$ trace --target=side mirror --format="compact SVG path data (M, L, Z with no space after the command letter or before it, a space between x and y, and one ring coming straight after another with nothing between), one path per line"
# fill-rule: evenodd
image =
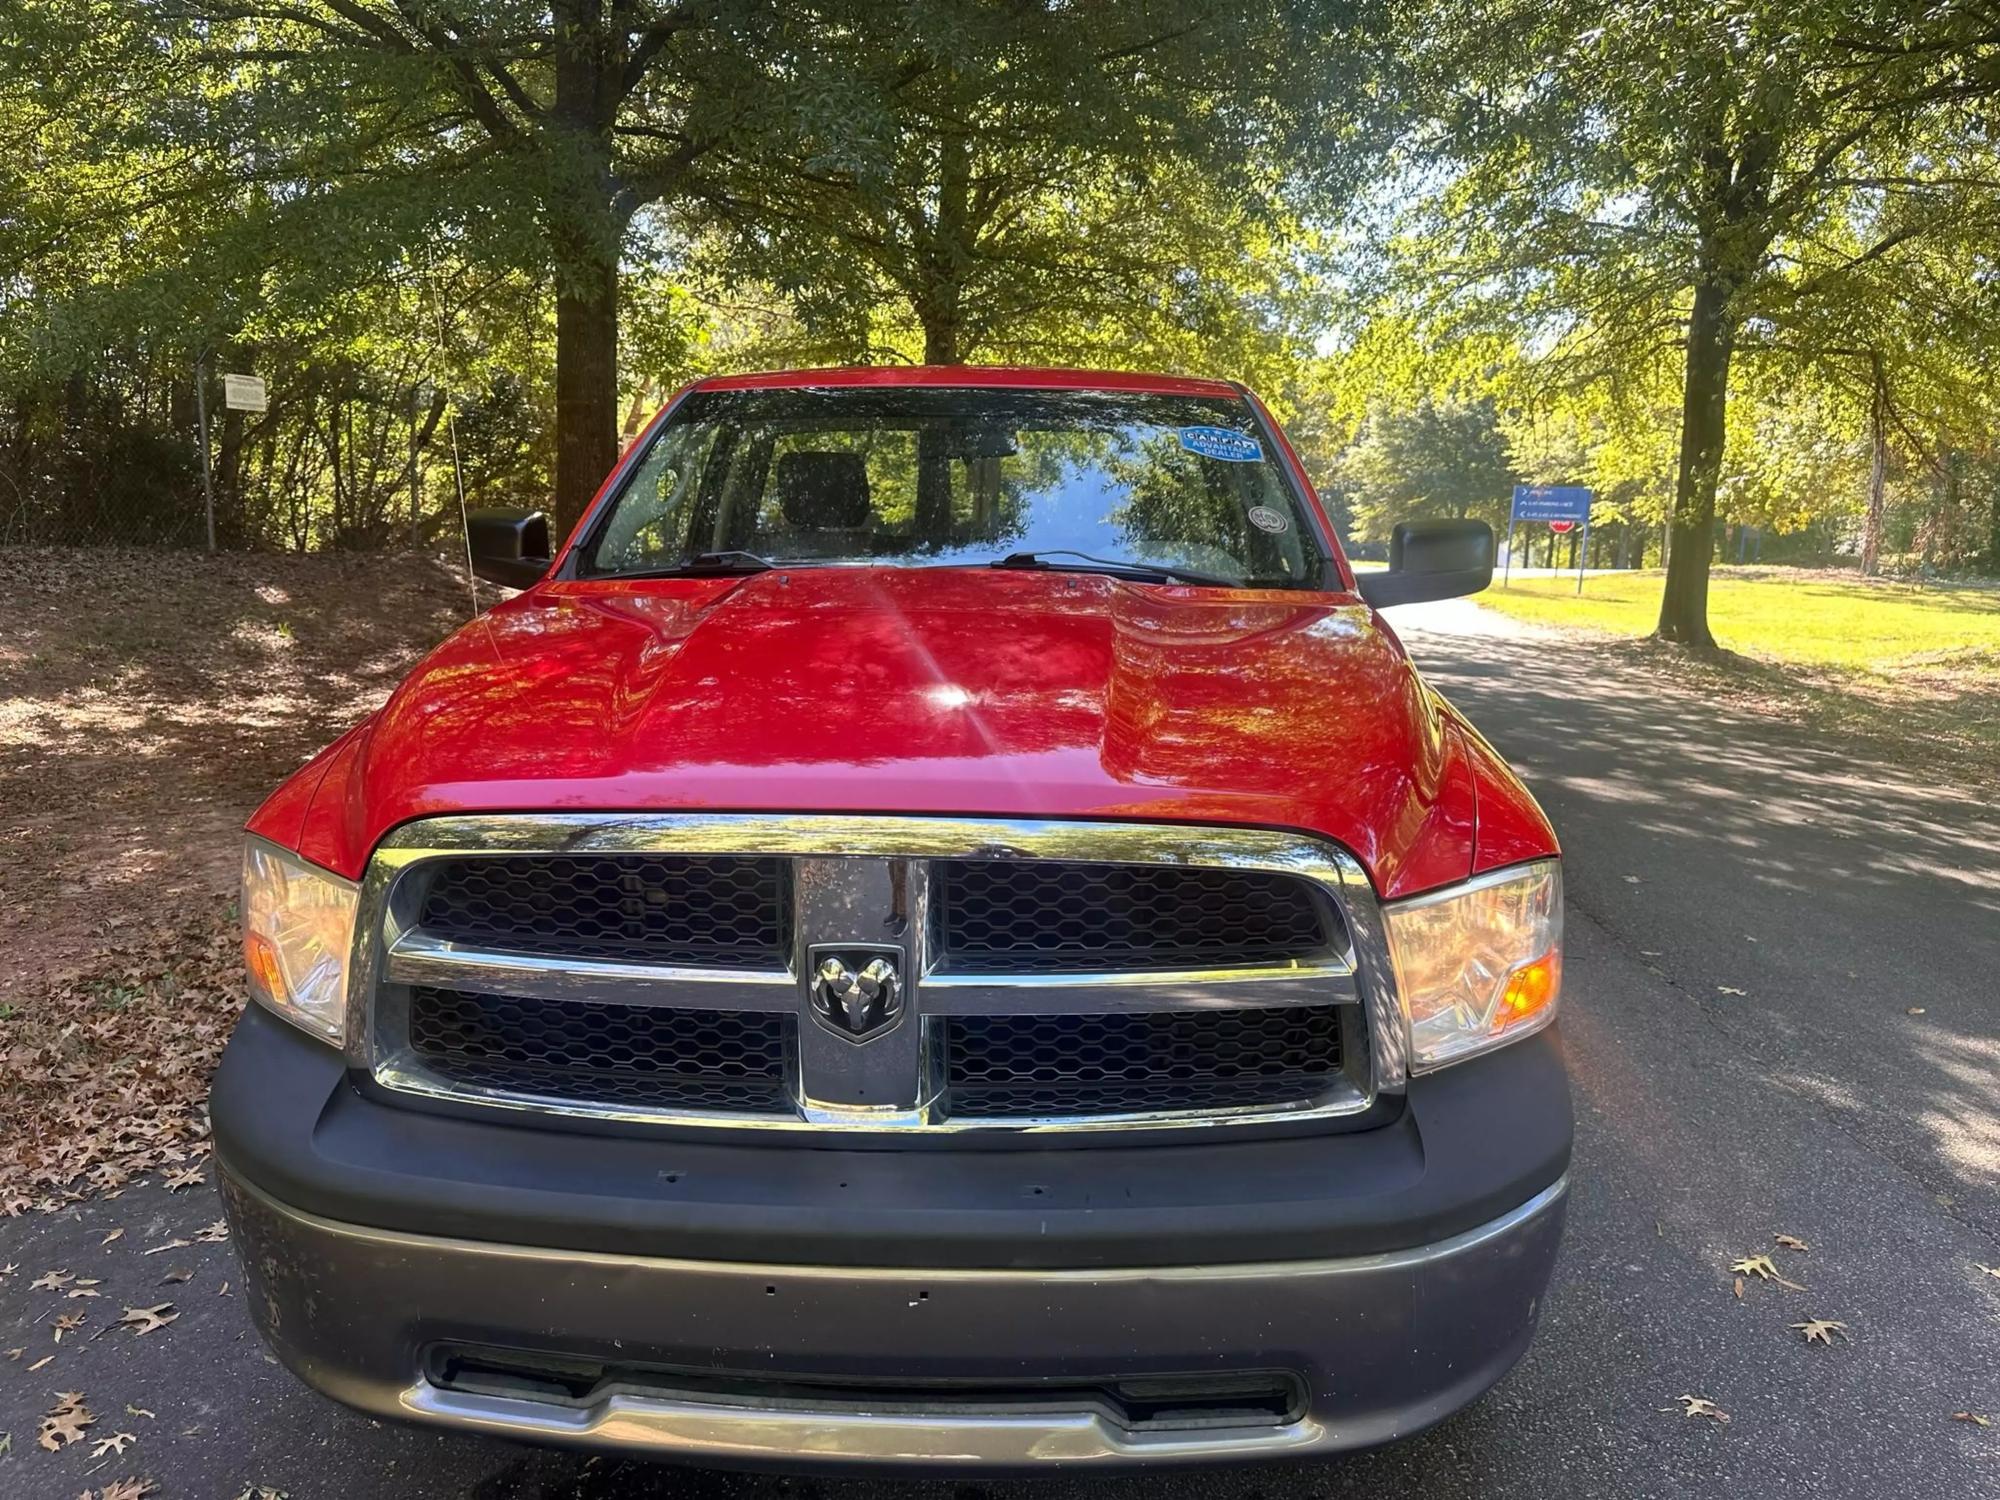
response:
M522 590L534 584L546 573L553 559L549 521L545 512L501 509L474 509L467 513L466 522L473 570L478 579Z
M1378 609L1400 604L1451 598L1475 593L1489 586L1496 556L1492 528L1482 521L1448 519L1397 523L1391 535L1388 571L1357 574L1358 589L1363 598Z

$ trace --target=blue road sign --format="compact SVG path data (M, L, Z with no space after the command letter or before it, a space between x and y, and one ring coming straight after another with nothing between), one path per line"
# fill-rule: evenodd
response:
M1540 522L1553 521L1588 521L1594 493L1589 488L1580 486L1538 486L1516 485L1513 494L1512 518L1516 521Z

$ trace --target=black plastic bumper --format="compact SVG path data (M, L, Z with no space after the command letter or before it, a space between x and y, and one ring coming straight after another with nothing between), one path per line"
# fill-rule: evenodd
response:
M553 1249L711 1261L837 1266L1022 1269L1159 1266L1353 1257L1430 1245L1494 1220L1556 1183L1568 1166L1573 1122L1558 1042L1548 1033L1411 1083L1401 1117L1375 1130L1163 1145L892 1151L799 1146L797 1139L747 1144L552 1131L396 1108L356 1089L337 1054L252 1006L225 1051L210 1101L217 1153L234 1175L293 1210L338 1222L423 1235Z

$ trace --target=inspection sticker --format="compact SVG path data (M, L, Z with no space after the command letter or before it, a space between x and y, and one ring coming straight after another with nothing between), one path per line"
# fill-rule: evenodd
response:
M1247 519L1257 528L1270 533L1283 533L1289 529L1289 521L1283 513L1270 507L1259 505L1250 508L1247 512Z
M1179 428L1178 435L1180 444L1185 450L1200 456L1232 462L1261 462L1264 456L1260 443L1252 436L1218 426L1195 425Z

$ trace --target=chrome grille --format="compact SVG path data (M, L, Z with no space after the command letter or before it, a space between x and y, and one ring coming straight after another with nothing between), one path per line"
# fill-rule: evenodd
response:
M932 910L939 964L960 972L1028 973L1071 970L1111 972L1154 969L1258 966L1316 959L1338 950L1338 923L1327 902L1304 880L1272 872L1179 866L1140 866L1064 861L946 860L932 863Z
M944 1025L946 1068L952 1107L967 1114L992 1117L1118 1115L1194 1109L1239 1109L1306 1103L1324 1094L1341 1067L1341 1026L1337 1006L1143 1012L1121 1015L953 1016Z
M782 859L740 857L540 855L442 860L427 872L419 924L439 940L510 951L667 964L753 969L784 963L789 922L789 870Z
M528 1095L593 1098L632 1106L762 1114L789 1108L785 1081L791 1019L773 1014L525 999L419 987L410 996L410 1047L438 1077L466 1085Z
M1351 1114L1402 1083L1400 1035L1373 893L1351 857L1326 845L1264 830L903 818L582 814L435 819L398 828L377 851L362 891L365 929L380 936L356 965L355 1059L389 1089L494 1106L637 1121L856 1131L1154 1128ZM898 1004L887 1022L814 1000L810 982L830 957L892 965Z

